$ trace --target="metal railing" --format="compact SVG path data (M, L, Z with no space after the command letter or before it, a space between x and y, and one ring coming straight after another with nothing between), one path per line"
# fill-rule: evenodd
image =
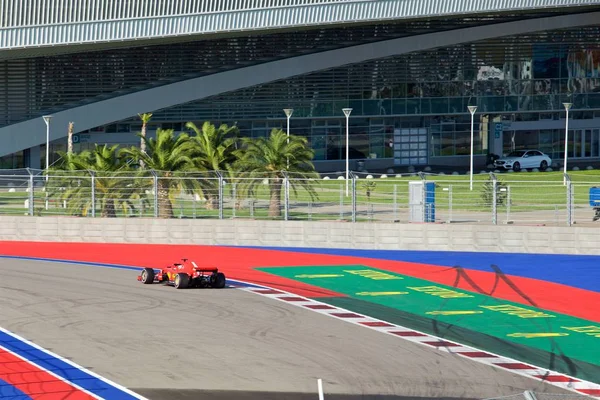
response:
M475 1L457 0L442 2L435 0L408 1L390 0L230 0L213 1L169 0L158 1L136 0L125 1L105 0L0 0L0 49L17 49L75 44L170 37L184 35L268 29L286 27L317 25L346 22L377 21L447 15L484 13L515 10L559 8L570 6L595 5L596 0L485 0Z
M39 26L44 25L112 21L127 19L193 15L210 13L255 10L270 10L287 7L302 7L316 5L348 3L359 3L364 8L371 0L206 0L202 1L194 0L129 0L125 1L105 0L0 0L0 28L13 27ZM547 7L593 3L593 0L537 0L536 2L519 0L504 0L500 2L489 0L481 1L474 4L461 0L457 0L450 5L437 5L434 10L436 14L452 12L483 11L503 8L508 10L518 8ZM421 12L425 11L425 5L403 4L408 2L397 1L398 5L391 4L387 7L416 9Z
M42 170L0 170L0 215L21 215L38 216L57 215L86 217L213 218L217 219L236 218L298 220L330 220L358 222L509 224L565 226L594 224L595 209L589 203L589 189L600 185L600 174L597 182L590 182L590 175L545 174L528 177L526 173L496 175L492 173L475 175L472 191L466 175L420 174L389 175L352 172L347 194L344 173L321 174L318 178L303 179L282 171L280 180L249 177L244 174L215 171L191 173L173 173L158 171L107 173L96 171L54 171L46 176Z
M21 0L21 4L16 4L16 0L0 0L0 27L27 26L100 21L187 15L192 15L206 13L263 9L324 4L342 2L338 0L214 0L210 1L178 0L162 0L158 1L136 0L121 1L113 0ZM362 0L344 0L345 2L360 1Z

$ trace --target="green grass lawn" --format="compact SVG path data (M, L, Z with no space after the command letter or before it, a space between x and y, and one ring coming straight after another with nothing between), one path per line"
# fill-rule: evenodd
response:
M510 204L513 211L544 209L552 209L557 205L565 207L567 199L567 188L563 184L563 174L559 172L548 172L528 173L513 173L496 174L499 183L507 186L507 191L498 193L501 198L510 191ZM473 190L470 191L469 175L459 175L427 176L427 181L436 182L435 198L437 207L448 207L451 194L453 209L479 211L487 208L481 196L484 189L484 184L489 181L489 174L473 174ZM364 204L370 203L380 205L393 204L395 199L396 204L407 206L409 194L409 181L420 181L419 176L409 176L400 178L385 178L361 179L357 180L357 204ZM574 203L578 205L588 205L589 188L593 186L600 186L600 171L574 171L570 176L573 183ZM324 202L338 203L340 188L344 187L344 181L330 181L320 181L319 199ZM375 188L371 190L370 200L366 194L365 182L375 182ZM291 200L295 200L292 194Z
M499 209L506 208L506 198L509 194L511 211L517 212L522 211L565 209L567 201L567 190L563 183L563 172L521 172L496 174L499 184L506 185L507 191L497 193L500 200ZM352 197L345 195L345 181L334 179L327 180L319 179L312 182L313 187L317 194L318 199L311 199L307 191L299 186L296 194L291 187L290 194L290 217L304 219L340 219L340 209L344 210L341 219L350 218ZM491 205L485 203L482 197L485 183L489 181L489 174L473 174L473 191L469 187L469 175L428 175L426 179L436 183L435 200L437 209L450 209L461 211L491 211ZM406 209L409 204L409 182L421 180L418 176L389 177L384 179L376 177L372 179L361 178L356 181L357 191L357 207L364 212L365 207L380 210ZM228 183L224 188L224 217L255 218L267 218L267 211L269 196L269 187L265 185L258 185L253 196L256 206L252 211L248 201L242 201L242 208L233 210L234 197L234 184ZM207 210L205 201L195 201L193 195L175 196L173 203L175 216L185 218L218 218L218 210ZM570 172L570 177L574 185L574 204L579 207L588 207L589 188L593 186L600 186L600 170ZM25 201L30 197L23 187L12 193L5 189L0 189L0 214L26 214ZM50 198L50 210L46 211L44 207L46 196L40 187L35 189L34 202L37 215L53 214L68 215L70 211L61 207L61 201ZM137 210L128 214L118 209L119 216L153 216L153 196L149 194L141 194L150 204L142 214L139 210L139 200L134 201ZM235 195L238 200L248 200L246 195L237 190ZM372 184L368 197L366 184ZM98 207L96 215L101 215Z

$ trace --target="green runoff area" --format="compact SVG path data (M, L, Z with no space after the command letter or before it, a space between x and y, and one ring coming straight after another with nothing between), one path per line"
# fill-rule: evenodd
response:
M256 269L264 272L330 290L345 296L317 298L322 302L375 318L457 342L596 383L600 383L600 325L590 321L443 285L425 280L359 265L335 266L271 267Z

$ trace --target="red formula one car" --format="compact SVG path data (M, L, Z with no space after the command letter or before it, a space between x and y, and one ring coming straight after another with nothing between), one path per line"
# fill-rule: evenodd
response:
M216 268L201 268L193 261L183 258L181 263L175 263L157 271L152 268L144 268L142 272L136 279L144 284L161 283L165 283L173 286L178 289L193 287L208 288L206 287L217 288L224 288L226 284L226 280L225 275Z

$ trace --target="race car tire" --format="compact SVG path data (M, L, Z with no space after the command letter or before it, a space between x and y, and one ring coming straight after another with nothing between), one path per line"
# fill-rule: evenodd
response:
M141 279L142 283L147 284L152 284L154 281L155 274L153 269L151 268L144 268L141 275Z
M183 289L188 287L189 285L190 280L189 276L185 273L178 273L175 278L175 280L174 285L176 289Z
M216 274L215 280L213 286L215 288L224 288L226 284L226 279L225 274L220 272Z

